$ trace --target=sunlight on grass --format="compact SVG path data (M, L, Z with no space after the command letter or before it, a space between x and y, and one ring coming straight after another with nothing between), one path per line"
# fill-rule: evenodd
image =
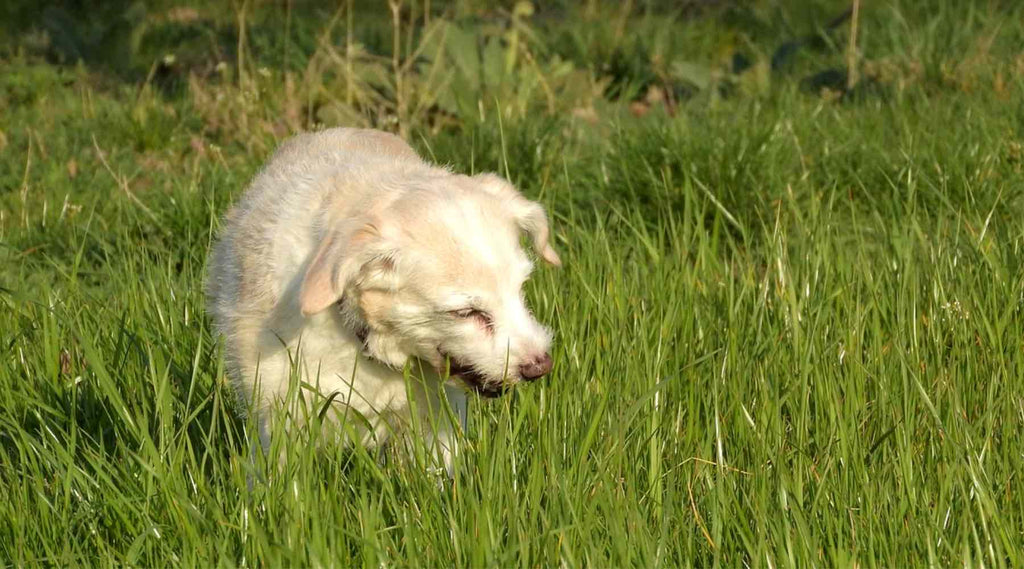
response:
M642 41L625 39L616 101L605 93L552 110L540 84L517 101L501 99L515 76L482 78L459 93L487 101L452 100L442 125L426 114L408 124L416 149L459 172L500 171L548 207L564 269L537 272L526 290L538 318L556 332L551 377L493 401L475 400L453 480L441 481L418 460L400 451L316 446L315 428L286 443L284 463L269 473L249 457L255 428L239 414L203 311L201 281L218 218L260 165L275 140L308 124L298 115L282 120L292 99L277 69L254 79L264 97L225 109L225 98L248 96L235 82L194 76L178 91L107 82L87 66L61 67L12 53L0 62L0 400L0 561L16 564L432 566L922 565L1017 566L1024 562L1024 496L1019 492L1024 430L1024 129L1023 21L1018 7L997 14L980 3L938 3L941 14L924 14L909 2L861 12L862 56L876 66L873 86L846 96L797 88L799 77L783 75L757 87L755 77L715 75L717 84L669 107L645 95L660 71L641 58ZM565 22L532 44L533 21L518 13L521 45L510 70L556 52L582 74L615 29L613 18L591 30ZM674 26L713 45L741 25L767 66L771 15L762 6L745 21L667 19L659 49L690 54L666 35ZM845 41L835 51L808 55L796 67L845 61ZM659 27L650 14L636 17L638 30ZM557 74L555 59L543 59L540 74ZM550 88L580 87L561 77Z

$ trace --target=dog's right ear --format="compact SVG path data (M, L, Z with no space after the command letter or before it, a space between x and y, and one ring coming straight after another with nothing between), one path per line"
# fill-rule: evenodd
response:
M337 302L342 296L349 283L357 277L364 264L369 261L373 242L381 236L377 226L369 222L362 222L326 232L305 274L299 294L300 308L303 315L309 316L320 312Z

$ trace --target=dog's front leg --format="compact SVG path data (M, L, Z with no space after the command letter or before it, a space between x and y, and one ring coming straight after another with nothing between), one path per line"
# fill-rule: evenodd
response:
M445 385L443 389L444 393L443 397L447 399L447 406L439 393L430 406L432 411L427 418L427 427L423 432L425 446L431 456L440 460L439 467L443 467L449 478L453 478L455 457L459 453L460 439L466 431L468 404L466 393L461 388Z
M440 437L442 441L442 448L449 449L447 453L443 451L443 462L449 477L454 477L454 460L459 448L460 438L467 434L467 424L468 404L466 392L461 388L449 386L445 386L445 391L452 413L451 419L445 423L449 425L443 437Z

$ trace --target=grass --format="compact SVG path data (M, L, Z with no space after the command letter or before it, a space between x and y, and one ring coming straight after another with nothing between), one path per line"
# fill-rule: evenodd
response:
M799 14L820 14L819 26L843 5L819 2L789 13L766 4L669 18L638 8L613 54L616 11L591 28L567 18L523 20L545 41L525 47L552 89L606 85L594 96L551 108L543 93L506 108L490 83L465 83L484 111L406 107L410 139L423 153L460 171L505 170L524 191L549 206L564 270L540 270L527 288L535 312L557 332L551 378L496 401L473 400L466 448L445 488L415 461L380 461L358 449L311 450L306 438L288 447L285 474L247 486L249 424L239 419L205 315L201 290L206 254L220 216L282 135L320 119L296 100L338 105L336 68L317 67L289 92L283 71L255 67L277 55L280 41L263 40L255 13L249 84L235 67L156 82L155 75L119 76L88 62L75 66L48 63L27 43L8 48L0 62L0 559L4 565L649 566L965 565L1018 566L1024 563L1024 454L1024 105L1024 13L1008 3L936 2L926 11L910 1L861 5L862 90L808 92L803 78L846 61L844 37L773 72L766 67L776 43L815 30ZM302 30L319 28L297 12L293 21L295 71L324 54ZM357 101L339 115L383 126L399 105L384 87L378 111ZM375 31L360 42L387 50L390 13L359 6ZM749 54L753 68L735 76L722 71L722 47ZM679 95L671 109L650 96L652 84ZM409 71L404 89L433 84L429 74ZM237 13L207 24L223 32ZM513 72L530 74L523 51ZM577 78L558 88L560 68ZM465 30L483 24L453 15Z

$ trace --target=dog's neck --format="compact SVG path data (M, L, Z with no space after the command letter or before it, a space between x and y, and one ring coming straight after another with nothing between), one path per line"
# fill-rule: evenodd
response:
M365 350L368 337L369 333L369 326L364 324L355 328L354 333L359 341L363 346Z
M363 355L375 361L379 361L369 352L367 342L370 332L370 328L357 307L344 296L336 302L336 308L341 316L346 328L352 332L361 345Z

